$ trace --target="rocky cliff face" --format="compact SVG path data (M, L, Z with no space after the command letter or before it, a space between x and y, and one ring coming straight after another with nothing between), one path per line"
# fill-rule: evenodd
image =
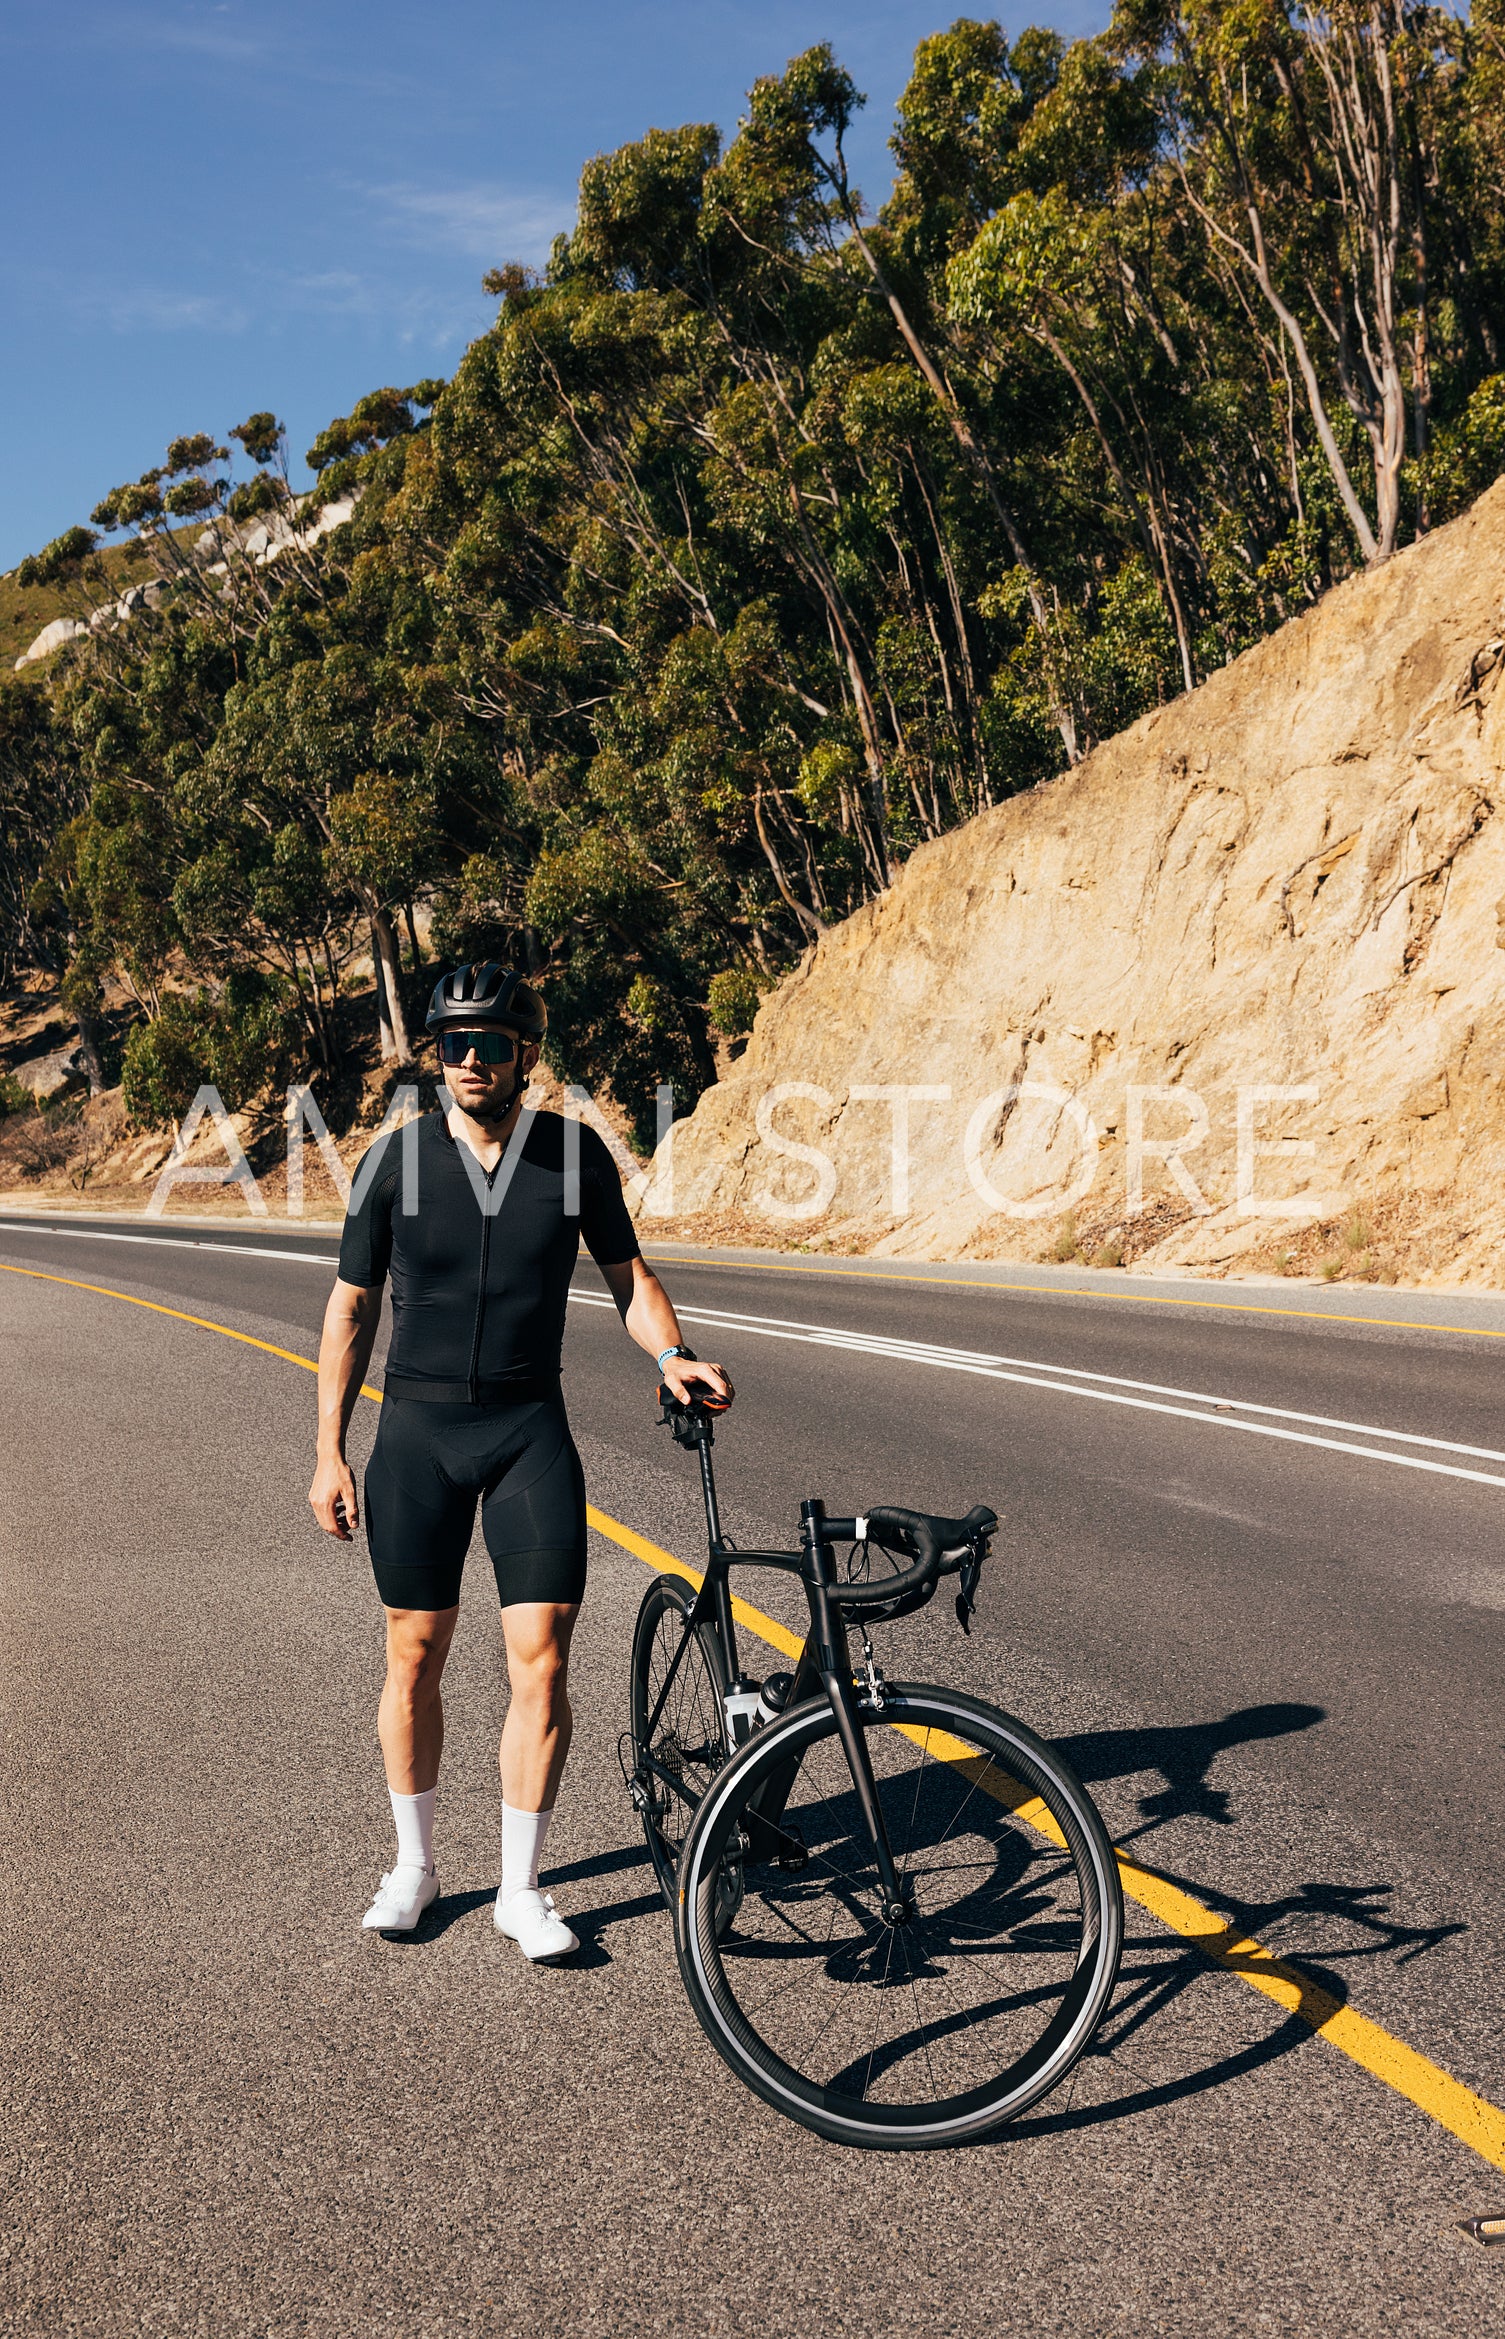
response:
M915 853L888 894L827 935L763 1006L744 1055L663 1148L641 1207L643 1227L937 1257L1080 1255L1113 1262L1497 1281L1505 1264L1505 953L1497 944L1496 906L1505 894L1505 480L1466 515L1369 576L1356 578L1184 699L1143 719L1074 771Z

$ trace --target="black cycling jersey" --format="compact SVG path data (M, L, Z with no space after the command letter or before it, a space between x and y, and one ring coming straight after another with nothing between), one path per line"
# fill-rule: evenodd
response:
M393 1394L442 1402L504 1403L557 1390L568 1291L582 1236L599 1266L627 1262L640 1252L615 1165L600 1136L584 1125L548 1113L524 1114L495 1171L487 1173L436 1112L406 1131L391 1131L363 1158L342 1237L338 1272L346 1283L370 1288L390 1277L393 1325L386 1384Z

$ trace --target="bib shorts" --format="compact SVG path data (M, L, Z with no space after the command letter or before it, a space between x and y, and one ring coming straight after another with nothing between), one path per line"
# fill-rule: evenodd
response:
M367 1535L379 1597L387 1607L438 1611L456 1606L477 1508L502 1607L526 1602L579 1603L587 1579L584 1475L561 1399L512 1403L433 1402L396 1397L388 1390L365 1480Z

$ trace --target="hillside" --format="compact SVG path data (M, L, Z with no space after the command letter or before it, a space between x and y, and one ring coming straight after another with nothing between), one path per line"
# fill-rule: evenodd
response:
M90 597L77 585L21 587L13 570L0 577L0 676L11 676L16 663L47 624L60 615L86 619L90 613ZM133 538L120 544L103 548L99 556L116 591L122 591L147 573L144 557ZM27 671L38 678L44 670L40 665Z
M1214 1272L1258 1268L1499 1284L1505 1274L1505 955L1497 945L1496 908L1505 892L1505 641L1505 480L1462 517L1329 597L1182 699L1142 719L1067 775L986 813L913 854L889 891L826 934L764 1004L743 1057L677 1129L648 1194L644 1227L940 1258L1057 1256ZM893 1101L860 1093L901 1084L945 1088L949 1098L912 1101L908 1197L894 1191ZM1150 1143L1192 1136L1177 1165L1141 1153L1143 1210L1130 1192L1135 1116ZM835 1177L787 1152L790 1140L821 1148ZM1238 1199L1240 1091L1243 1099L1246 1208ZM1281 1102L1252 1095L1269 1087L1309 1091ZM1100 1149L1081 1169L1088 1118ZM1282 1137L1309 1150L1273 1156Z

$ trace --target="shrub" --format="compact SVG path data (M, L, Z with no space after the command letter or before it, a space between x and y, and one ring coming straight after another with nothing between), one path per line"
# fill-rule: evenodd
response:
M1057 1263L1069 1263L1077 1258L1079 1251L1079 1239L1074 1215L1069 1213L1062 1221L1050 1255Z
M292 1053L293 1018L279 986L255 971L241 970L231 976L217 1001L202 989L194 998L171 997L155 1020L135 1026L127 1041L122 1066L124 1101L133 1126L151 1128L182 1120L201 1084L213 1084L228 1110L238 1110L263 1088L286 1073Z
M1435 430L1426 456L1405 466L1409 486L1424 491L1431 525L1435 527L1466 509L1505 469L1505 374L1495 374L1477 386L1460 416Z
M29 1109L34 1101L30 1093L11 1073L0 1074L0 1117L18 1114Z
M738 1038L751 1031L761 997L759 985L751 973L741 968L725 970L712 977L707 990L707 1009L713 1028L729 1041Z

